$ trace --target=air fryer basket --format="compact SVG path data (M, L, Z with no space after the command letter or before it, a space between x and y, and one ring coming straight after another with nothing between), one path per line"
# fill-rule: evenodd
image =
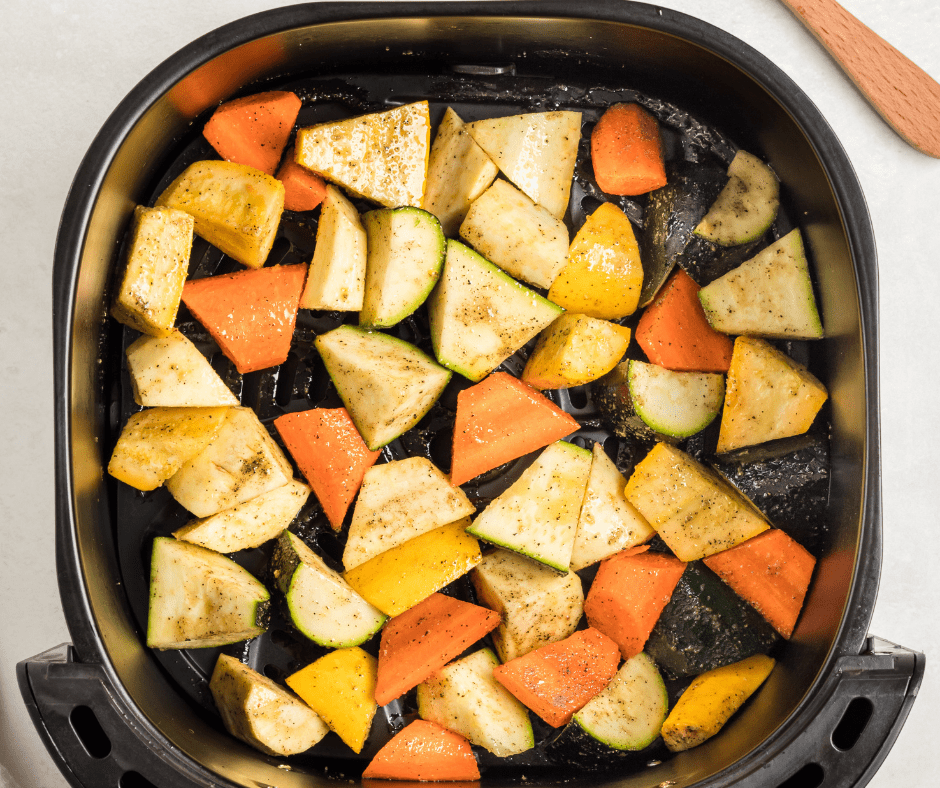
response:
M511 72L531 74L534 95L547 78L557 86L585 84L585 75L671 102L774 163L813 258L827 340L818 349L831 395L831 472L827 538L799 625L767 684L719 736L697 749L634 773L570 778L590 785L767 786L865 785L883 759L904 722L923 673L923 655L867 637L881 561L876 317L877 289L874 241L862 194L849 162L827 124L801 91L766 59L720 30L675 12L627 2L548 2L317 4L297 6L249 17L205 36L164 62L131 93L108 120L82 164L66 204L56 250L54 280L57 500L57 552L60 592L74 642L19 664L20 686L38 729L69 781L76 786L324 786L334 773L266 757L230 737L192 702L191 690L144 645L130 590L123 583L114 486L104 472L119 404L121 329L106 317L111 272L134 205L148 200L178 155L198 135L191 121L249 84L282 84L305 75L399 73L438 77L472 73L493 97L510 84L515 94L502 97L524 103L526 83ZM493 786L526 781L554 785L548 770L486 775Z

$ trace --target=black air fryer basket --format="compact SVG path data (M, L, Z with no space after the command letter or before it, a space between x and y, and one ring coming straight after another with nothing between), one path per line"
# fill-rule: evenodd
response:
M827 339L803 352L829 388L830 470L825 521L818 526L817 567L800 621L768 681L724 730L699 748L627 771L554 772L538 753L484 773L488 785L577 783L622 788L656 785L767 788L865 785L880 765L903 724L923 676L923 655L868 636L881 562L876 258L874 240L861 189L844 152L826 122L797 86L764 57L722 31L682 14L629 2L590 0L578 2L313 3L260 14L221 28L181 50L144 79L110 117L83 161L66 204L56 248L54 291L56 410L57 556L60 592L73 641L18 665L21 690L40 734L71 785L87 787L325 786L339 776L356 780L364 764L327 749L289 760L266 757L226 734L206 692L213 654L150 651L144 645L148 551L153 536L176 528L180 512L163 491L143 496L113 481L104 470L115 439L132 406L122 359L130 332L106 316L113 273L135 204L148 202L186 163L211 153L198 135L203 121L220 100L286 86L305 99L300 121L312 122L426 98L436 119L449 103L469 121L495 110L580 108L589 122L614 101L640 100L671 119L667 144L680 146L690 137L726 158L731 141L771 162L784 186L782 216L798 218L812 261ZM219 363L241 400L269 422L301 397L317 405L331 396L309 340L336 322L317 316L300 319L290 359L278 369L240 378ZM293 641L275 632L240 655L277 678L303 655ZM273 255L278 262L308 261L314 227L303 216L285 216ZM415 435L386 449L387 458L420 451L438 460L447 403ZM581 437L608 440L588 405L572 394L557 399L584 424ZM569 219L574 224L598 202L588 176L578 170ZM191 266L204 274L226 269L220 253L197 241ZM393 704L377 717L372 736L400 724ZM314 506L301 525L313 539L323 536ZM420 343L427 327L413 319L400 330ZM484 484L472 493L481 501L494 492ZM264 554L244 559L258 570Z

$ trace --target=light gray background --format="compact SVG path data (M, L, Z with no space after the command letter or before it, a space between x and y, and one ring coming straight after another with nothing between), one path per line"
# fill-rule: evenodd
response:
M162 60L195 38L236 18L280 4L261 0L229 0L207 4L191 0L58 1L0 0L0 389L0 600L4 614L0 634L0 788L56 788L66 785L32 728L15 683L14 663L69 639L59 602L54 566L51 332L51 269L58 218L74 173L99 127L126 93ZM938 634L937 460L940 264L938 246L940 163L909 148L877 117L817 43L777 0L670 0L661 4L699 17L730 32L765 54L797 82L827 117L857 170L871 211L879 252L884 535L885 553L880 592L871 632L937 658ZM937 662L929 662L922 692L895 747L871 785L879 787L940 785L940 757L936 740L940 719ZM933 0L844 0L844 6L940 80L940 5Z

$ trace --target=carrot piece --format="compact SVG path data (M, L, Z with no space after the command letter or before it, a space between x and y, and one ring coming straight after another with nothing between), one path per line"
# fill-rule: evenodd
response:
M288 266L275 266L192 280L184 286L182 299L193 315L210 333L222 351L235 365L239 373L243 374L284 363L288 355L307 268L306 263Z
M790 637L800 612L815 565L815 559L809 552L780 529L770 529L734 547L705 559L705 564L730 586L732 590L749 603L786 639Z
M203 135L223 159L252 167L273 176L280 160L301 107L301 101L293 92L279 91L270 91L233 100L219 106L204 127Z
M383 629L378 660L378 676L374 699L380 705L385 705L419 684L497 626L502 618L498 612L435 592L412 608L389 620Z
M460 392L458 398L454 432L451 477L451 484L459 485L502 464L548 445L578 429L578 422L533 388L504 372L494 372L479 383Z
M285 208L294 211L310 211L317 207L326 198L326 181L317 174L296 163L294 159L294 148L290 147L287 152L276 176L283 184L285 189Z
M686 567L685 563L670 555L634 548L621 552L602 562L586 599L584 608L589 624L616 642L624 659L629 659L641 652L664 607L668 602Z
M667 185L659 127L655 118L638 104L615 104L606 111L597 123L591 135L591 154L596 182L604 193L616 195L640 195Z
M320 502L333 530L340 531L348 508L361 486L366 470L376 462L381 452L368 449L345 408L329 409L318 408L284 415L275 419L274 424L285 445Z
M469 742L463 737L434 722L418 719L393 736L376 754L363 773L362 777L396 780L438 781L472 781L480 778L479 768Z
M539 648L495 668L493 674L516 698L550 725L556 727L567 724L575 713L606 686L616 673L620 659L620 651L616 643L597 629L590 628L576 632L565 639Z
M635 334L636 339L651 362L671 370L684 371L726 373L730 365L733 347L731 338L711 328L697 296L699 287L684 270L679 269L668 280L640 318Z

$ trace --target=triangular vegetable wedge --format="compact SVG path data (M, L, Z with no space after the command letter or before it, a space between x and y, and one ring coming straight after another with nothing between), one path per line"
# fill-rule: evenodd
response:
M343 556L343 565L348 572L376 555L423 534L472 514L476 509L460 488L452 486L443 473L425 458L414 457L375 466L367 470L354 511Z
M600 443L595 443L592 450L592 464L578 522L578 526L571 561L571 569L577 571L611 556L620 551L648 541L656 533L646 520L626 498L623 492L627 481L604 451Z
M505 372L495 372L477 384L458 393L454 432L451 474L451 483L460 485L485 472L541 448L577 430L579 425L576 419L563 411L543 395Z
M477 780L480 776L479 768L469 742L463 737L434 722L417 719L399 732L380 749L363 773L365 779L436 781Z
M475 382L480 380L525 344L562 313L562 309L513 279L487 260L461 243L450 240L440 281L428 300L432 342L437 359L442 364Z
M729 180L703 219L694 230L695 234L722 246L733 246L756 240L768 229L776 217L779 206L779 181L770 168L753 154L738 150L728 169Z
M187 307L210 333L224 353L242 374L278 365L285 361L289 353L301 294L306 274L306 264L276 266L192 280L185 285L182 298Z
M429 104L426 100L384 111L300 129L295 143L295 157L297 163L326 177L357 195L391 208L406 206L421 207L425 188L430 144Z
M285 415L275 419L274 424L285 445L319 500L334 531L340 530L348 508L359 489L366 470L376 462L381 452L368 449L345 408L329 409L319 408Z
M717 449L719 453L780 438L803 434L810 428L816 415L828 397L826 387L804 367L762 339L744 336L736 338L728 376Z
M438 593L434 593L412 608L388 621L382 632L381 645L378 660L378 674L375 697L378 705L385 705L419 684L497 626L500 622L500 613Z
M581 112L553 111L482 120L467 124L465 129L497 165L507 178L536 203L543 206L556 218L561 218L567 209L581 131Z
M577 524L591 465L591 453L573 444L558 441L544 450L530 467L525 470L518 480L489 504L468 529L474 536L522 554L562 572L568 571L577 528Z
M384 446L418 423L438 398L450 379L452 373L436 363L422 351L407 342L379 332L369 332L347 324L317 337L315 344L340 397L369 449L374 451Z
M820 339L824 333L816 305L806 257L799 229L795 229L751 259L701 289L698 296L710 325L718 331L728 334L790 339Z

